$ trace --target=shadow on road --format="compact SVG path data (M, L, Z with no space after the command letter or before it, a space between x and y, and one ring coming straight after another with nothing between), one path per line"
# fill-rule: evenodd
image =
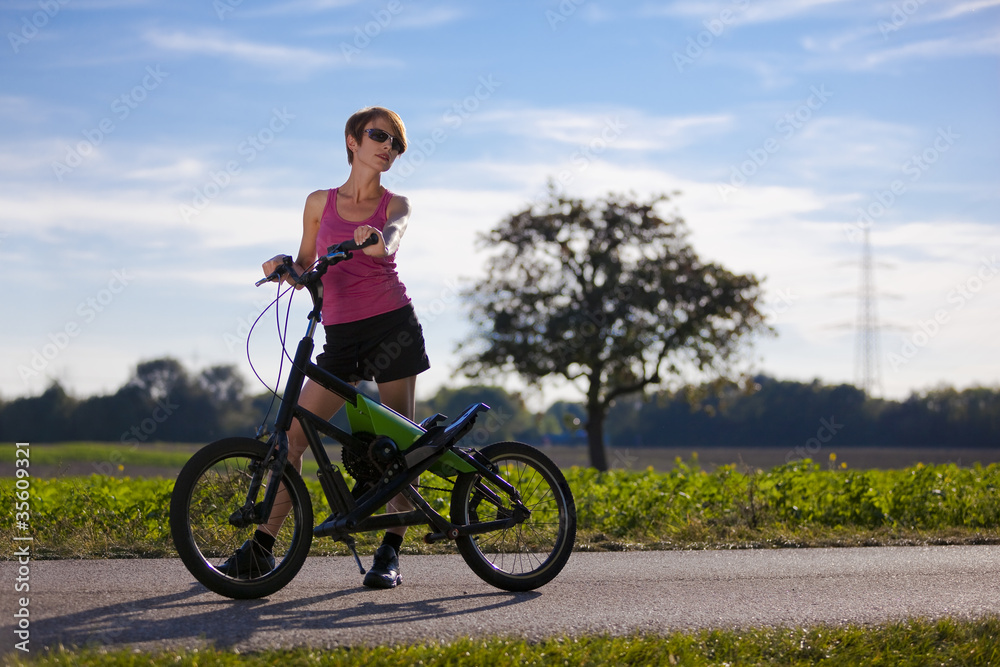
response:
M324 644L348 643L347 637L340 638L337 632L447 618L452 616L489 611L529 601L541 595L537 592L515 593L500 591L399 602L378 602L370 599L372 592L365 589L340 591L291 600L231 600L215 596L207 597L208 590L199 584L194 584L184 591L96 607L85 611L36 620L31 624L33 649L41 643L45 648L66 647L122 647L135 644L212 645L224 649L245 643L261 633L273 635L274 645L282 645L281 635L302 632L323 633Z

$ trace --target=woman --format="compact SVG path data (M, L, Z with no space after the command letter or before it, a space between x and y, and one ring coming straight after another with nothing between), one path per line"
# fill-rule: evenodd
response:
M324 301L322 316L327 340L316 364L348 381L375 380L382 403L412 420L415 413L415 376L429 368L422 332L404 287L397 275L394 258L411 212L407 199L390 192L380 184L380 177L406 149L405 127L396 112L380 107L369 107L352 114L344 130L350 173L345 183L336 189L315 191L306 200L301 244L293 267L301 275L327 247L352 237L358 244L376 233L378 242L333 268L324 275ZM266 525L259 526L255 534L220 570L224 572L268 571L275 566L271 548L285 515L275 510ZM362 583L372 588L391 588L400 584L398 554L406 528L389 528ZM298 404L327 420L344 405L345 400L310 381L304 387ZM289 432L289 462L300 471L302 455L309 445L297 420ZM391 512L413 508L407 500L399 495L388 504ZM286 257L281 254L263 263L264 275L270 274ZM278 497L274 507L283 506Z

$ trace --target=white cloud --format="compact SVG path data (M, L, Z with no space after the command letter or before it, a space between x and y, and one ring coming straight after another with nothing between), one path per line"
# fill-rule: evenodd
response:
M988 8L1000 6L1000 0L974 0L955 4L949 4L940 11L927 19L928 21L949 20L957 18L970 13L975 13Z
M255 16L266 16L322 13L331 10L336 10L360 4L360 0L294 0L289 2L283 2L278 5L264 8L246 7L248 15Z
M281 220L299 230L302 210L253 202L243 203L242 190L236 188L198 210L190 200L175 198L143 189L90 191L61 189L57 198L49 188L36 188L16 193L0 193L0 210L4 210L6 219L16 223L19 236L50 242L64 232L114 238L123 244L142 246L168 240L182 234L202 248L234 247L287 241L289 234ZM182 211L182 205L191 209Z
M160 166L150 167L140 167L124 172L121 177L128 180L136 180L146 182L164 182L175 183L179 181L194 180L205 172L210 167L198 159L190 158L183 158L172 163Z
M827 9L859 4L854 0L776 0L765 3L753 3L747 10L745 19L749 22L758 23L779 21L808 14L814 14L817 9L823 8Z
M363 41L374 40L384 33L398 31L435 29L459 21L468 16L468 10L455 7L415 7L406 3L400 3L397 12L391 12L383 7L351 18L342 16L332 25L319 24L308 29L305 34L313 36L326 36L333 35L357 37Z
M914 59L937 59L963 57L973 55L1000 55L1000 32L991 35L947 37L917 41L894 48L873 51L862 57L855 63L862 68L873 68L889 63Z
M908 6L905 12L899 3L873 6L870 19L845 29L839 29L831 35L822 37L813 34L802 37L800 41L805 49L814 55L809 64L809 69L844 68L858 70L879 68L910 60L949 58L1000 54L1000 33L984 17L990 7L1000 6L1000 0L986 0L982 2L968 2L955 5L946 3ZM978 23L967 22L956 26L955 21L977 12L984 20Z
M779 321L786 339L759 345L760 367L780 377L799 377L801 363L789 347L801 347L799 354L823 354L808 370L831 381L851 381L853 343L849 328L855 317L858 245L848 242L841 226L815 220L840 201L807 188L745 186L729 204L718 198L717 184L695 180L658 168L596 159L574 172L565 186L567 194L592 199L610 191L634 193L638 199L678 189L683 193L665 205L665 213L676 209L689 223L692 244L703 259L764 277L768 305L781 308ZM181 342L169 328L147 342L148 348L130 345L113 355L101 350L86 352L101 330L137 313L135 307L119 304L75 346L73 358L60 358L51 368L56 377L78 383L84 393L116 386L138 359L171 354L188 360L196 353L201 363L226 362L241 364L242 347L232 352L223 343L224 333L235 331L253 310L248 302L268 295L251 288L258 262L273 252L292 251L300 233L299 206L275 206L274 201L295 198L283 191L255 193L264 206L234 204L240 197L218 201L184 225L171 198L124 191L63 193L57 200L42 201L46 194L3 196L0 205L35 233L46 228L100 233L126 248L172 238L156 263L134 269L136 298L168 289L180 296L192 285L233 294L236 301L208 319L201 311L184 311L183 321L196 317L208 328L206 335ZM495 172L491 187L466 188L459 180L445 187L421 185L417 177L395 189L409 197L415 213L397 263L420 314L434 354L434 371L422 379L423 392L453 382L453 347L469 334L469 325L457 296L463 279L482 276L484 252L475 250L474 236L491 228L541 194L538 177L560 168L557 162L458 162L446 165L446 174ZM899 269L879 273L881 288L902 294L903 300L882 303L883 319L916 326L944 304L947 289L976 270L980 255L996 237L990 227L974 220L956 224L930 220L892 227L877 226L873 239L878 259L895 259ZM949 347L988 346L987 328L967 328L968 323L985 323L997 306L998 281L955 315L952 325L908 365L885 377L893 395L902 395L935 370ZM222 250L232 253L244 247L238 262L204 264ZM86 384L77 375L92 370L86 357L106 366ZM269 380L271 346L255 361ZM14 347L22 359L41 343L30 339ZM173 253L181 237L190 239L190 249ZM49 255L56 263L69 249L55 247ZM911 258L907 251L926 251L929 246L937 253ZM886 333L884 346L896 346L900 339ZM972 368L966 376L939 372L938 377L972 378ZM977 377L989 378L997 369L983 368ZM847 332L829 328L837 323L849 326ZM163 169L185 170L176 162Z
M438 7L409 7L414 11L406 11L408 5L404 4L401 12L395 16L387 26L387 29L404 30L419 30L444 26L458 21L468 16L468 10L464 8L442 6Z
M477 113L467 124L470 129L487 132L501 132L510 136L530 137L533 143L543 145L549 141L583 148L594 146L602 150L656 151L671 150L694 143L706 137L721 134L731 129L734 123L734 115L726 113L684 116L653 116L631 108L611 108L588 111L555 108L545 109L512 108L503 110Z
M144 38L153 46L161 49L194 55L222 56L271 68L287 68L292 67L302 70L333 68L344 66L347 62L340 53L329 53L306 48L294 47L277 44L256 43L239 39L217 32L204 32L193 34L176 31L171 33L159 31L148 31Z
M815 12L818 8L861 4L854 0L774 0L764 3L758 3L747 0L716 0L709 2L700 2L692 0L681 0L673 3L658 3L654 5L646 5L640 9L640 14L647 16L686 17L710 20L727 12L732 18L727 24L775 22Z

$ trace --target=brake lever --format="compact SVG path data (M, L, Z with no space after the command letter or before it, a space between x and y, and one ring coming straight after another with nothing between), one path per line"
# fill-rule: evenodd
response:
M286 273L292 278L294 282L298 283L301 278L294 269L293 261L291 257L286 255L283 259L283 263L276 268L273 272L266 277L256 281L255 286L260 286L268 282L272 282L279 281Z
M277 270L269 275L255 282L255 286L259 287L265 283L277 281L281 278L281 271Z

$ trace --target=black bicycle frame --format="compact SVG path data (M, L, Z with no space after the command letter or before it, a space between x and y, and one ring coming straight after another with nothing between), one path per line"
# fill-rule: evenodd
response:
M305 379L309 378L357 408L360 393L354 386L312 362L315 329L319 325L323 296L321 277L325 267L320 270L313 271L309 279L299 282L308 289L314 306L308 317L308 328L296 349L274 425L271 446L259 470L254 475L244 508L233 516L241 515L240 522L249 523L250 515L255 523L264 524L270 515L280 484L272 482L281 478L288 455L287 433L295 419L299 422L319 467L318 476L332 514L328 519L313 528L314 536L329 536L346 542L353 549L352 533L372 531L405 526L430 525L437 531L424 537L428 542L508 528L526 519L530 512L521 504L517 491L493 470L488 460L481 460L476 451L457 448L455 444L475 419L477 409L467 411L454 437L439 443L432 438L422 446L432 448L432 452L406 466L405 472L380 480L356 499L350 491L339 468L332 463L320 437L321 433L347 446L362 448L367 444L353 435L298 405ZM411 484L431 467L447 452L453 452L481 476L489 480L511 496L516 508L509 518L467 525L454 524L433 509ZM415 510L373 515L400 492L416 506ZM262 502L254 503L266 470L272 473ZM490 488L479 483L476 491L498 500ZM421 446L422 436L409 451ZM433 435L429 429L425 435Z

